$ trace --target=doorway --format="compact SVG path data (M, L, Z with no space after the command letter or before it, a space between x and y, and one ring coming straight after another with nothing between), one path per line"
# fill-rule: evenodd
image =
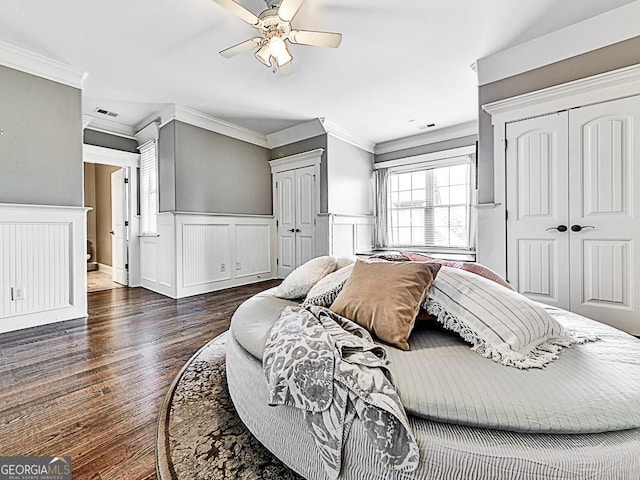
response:
M136 183L139 155L100 147L84 145L84 206L92 208L87 214L87 284L89 292L136 286L136 277L139 276L137 238L138 227Z

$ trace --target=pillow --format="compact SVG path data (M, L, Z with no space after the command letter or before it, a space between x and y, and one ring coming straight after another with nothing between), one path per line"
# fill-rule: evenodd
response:
M355 263L357 258L354 256L342 256L336 258L337 267L336 270L344 268Z
M567 333L564 328L539 305L516 292L503 287L483 277L460 269L443 266L429 292L426 307L428 313L436 316L438 321L446 328L455 331L466 341L473 345L472 349L484 356L502 364L519 368L541 368L556 358L561 348L584 342L586 338L580 339L574 338Z
M334 257L328 256L321 256L311 260L297 268L285 278L281 284L276 289L275 296L286 299L295 299L305 297L313 286L321 279L336 269L336 261Z
M312 287L303 303L303 306L314 305L326 307L330 307L333 303L344 286L350 275L354 265L353 263L345 267L337 270L321 279L317 284Z
M355 322L364 327L384 342L404 350L410 350L407 340L414 325L415 319L428 290L441 266L435 263L402 262L402 263L381 261L373 262L358 261L354 266L350 276L330 308L334 312Z
M486 266L478 263L468 262L456 262L439 259L417 253L407 252L401 252L408 260L422 262L436 262L448 267L457 268L479 275L493 281L510 290L514 290L510 284L497 273Z

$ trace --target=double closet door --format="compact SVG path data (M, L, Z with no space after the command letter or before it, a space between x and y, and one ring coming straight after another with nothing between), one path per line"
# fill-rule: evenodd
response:
M567 309L638 335L640 331L640 256L637 251L640 240L640 97L636 96L570 110L507 124L506 132L507 150L507 277L516 290L537 301Z
M311 259L315 257L316 245L316 217L317 213L316 196L316 170L314 166L307 166L274 174L275 200L275 212L277 228L277 252L277 272L279 278L284 278L296 268Z

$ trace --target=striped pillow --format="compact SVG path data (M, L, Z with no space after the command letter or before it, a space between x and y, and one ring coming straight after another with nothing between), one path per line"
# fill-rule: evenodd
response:
M518 293L503 287L485 278L460 269L443 266L435 280L428 294L429 298L426 304L427 312L435 316L444 327L456 332L466 341L472 344L472 349L484 356L502 364L519 368L542 368L557 357L561 349L588 340L575 338L568 334L563 327L540 306Z

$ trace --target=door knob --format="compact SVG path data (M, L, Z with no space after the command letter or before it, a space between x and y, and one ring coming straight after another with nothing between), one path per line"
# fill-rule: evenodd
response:
M293 233L295 232L295 229L292 228L292 229L287 230L288 232Z
M295 231L296 233L300 233L301 231L301 230L296 228Z
M559 232L564 232L568 230L568 227L565 225L560 225L556 227L551 227L546 229L546 231L556 230Z
M111 235L115 235L115 233L113 230L109 232Z
M571 226L571 231L574 232L579 232L584 229L591 228L591 229L595 229L595 227L593 226L583 226L575 224Z

